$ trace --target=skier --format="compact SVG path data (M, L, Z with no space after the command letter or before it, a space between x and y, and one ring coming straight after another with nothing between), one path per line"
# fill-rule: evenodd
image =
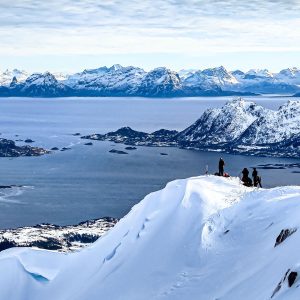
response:
M253 182L254 186L256 187L258 186L262 188L261 182L261 178L262 177L258 176L258 173L255 167L254 166L252 174Z
M224 167L225 163L223 159L221 158L220 157L219 164L219 176L224 176Z

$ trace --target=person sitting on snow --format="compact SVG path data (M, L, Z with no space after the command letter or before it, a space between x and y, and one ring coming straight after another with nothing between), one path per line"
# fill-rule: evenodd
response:
M244 168L242 172L243 175L241 181L242 179L242 181L244 185L249 187L252 186L252 181L249 177L249 170L246 168Z

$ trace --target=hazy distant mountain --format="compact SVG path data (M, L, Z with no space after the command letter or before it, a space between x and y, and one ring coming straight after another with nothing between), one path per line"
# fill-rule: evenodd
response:
M126 96L159 97L198 96L213 96L274 93L279 94L293 94L300 93L300 70L296 68L291 68L282 70L278 73L273 73L265 69L264 70L252 69L246 72L240 70L230 71L226 70L223 66L201 70L192 69L179 71L178 73L164 67L157 68L148 72L140 68L131 66L125 67L117 64L110 67L102 67L95 69L90 69L77 73L69 75L64 73L52 73L47 72L44 74L37 73L30 75L27 72L18 70L0 72L0 97L13 96L47 97L82 96Z

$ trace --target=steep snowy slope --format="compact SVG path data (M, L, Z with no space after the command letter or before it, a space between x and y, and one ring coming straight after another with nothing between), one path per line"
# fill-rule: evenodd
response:
M257 144L255 145L264 144L268 144L281 142L286 141L295 135L299 135L300 125L300 101L294 101L290 100L283 105L276 111L272 111L268 110L259 118L249 126L237 142L239 144Z
M170 182L163 190L150 194L142 201L108 233L91 246L77 253L67 255L59 253L26 249L11 249L0 253L0 299L21 300L21 299L40 300L128 299L132 300L165 299L175 300L192 299L225 299L229 300L240 299L258 300L273 299L299 299L300 295L299 281L300 261L299 252L300 238L298 229L300 225L300 187L283 187L267 190L242 187L237 178L223 178L211 176L203 176Z
M247 102L240 98L228 102L220 109L208 109L203 114L196 122L178 135L178 141L183 144L186 142L191 143L191 142L209 144L230 143L236 139L258 118L265 115L269 111L260 106L257 105L253 102Z

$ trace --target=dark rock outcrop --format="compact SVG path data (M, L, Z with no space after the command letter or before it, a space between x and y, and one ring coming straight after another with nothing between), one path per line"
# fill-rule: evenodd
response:
M36 247L42 249L64 251L62 252L73 251L83 247L86 245L94 242L116 224L118 220L114 218L107 217L103 218L82 222L77 225L60 226L51 224L41 224L30 227L23 227L12 229L0 230L0 251L2 251L14 247Z
M288 278L288 284L290 288L294 283L297 277L297 272L293 271L289 273Z
M278 246L280 244L290 236L297 231L297 228L292 228L290 229L282 229L279 235L277 236L276 241L274 247Z
M42 148L27 146L17 146L14 141L9 140L5 139L0 139L0 157L9 157L30 156L38 156L49 153L49 151Z
M113 149L112 149L108 152L118 154L129 154L127 152L119 150Z

